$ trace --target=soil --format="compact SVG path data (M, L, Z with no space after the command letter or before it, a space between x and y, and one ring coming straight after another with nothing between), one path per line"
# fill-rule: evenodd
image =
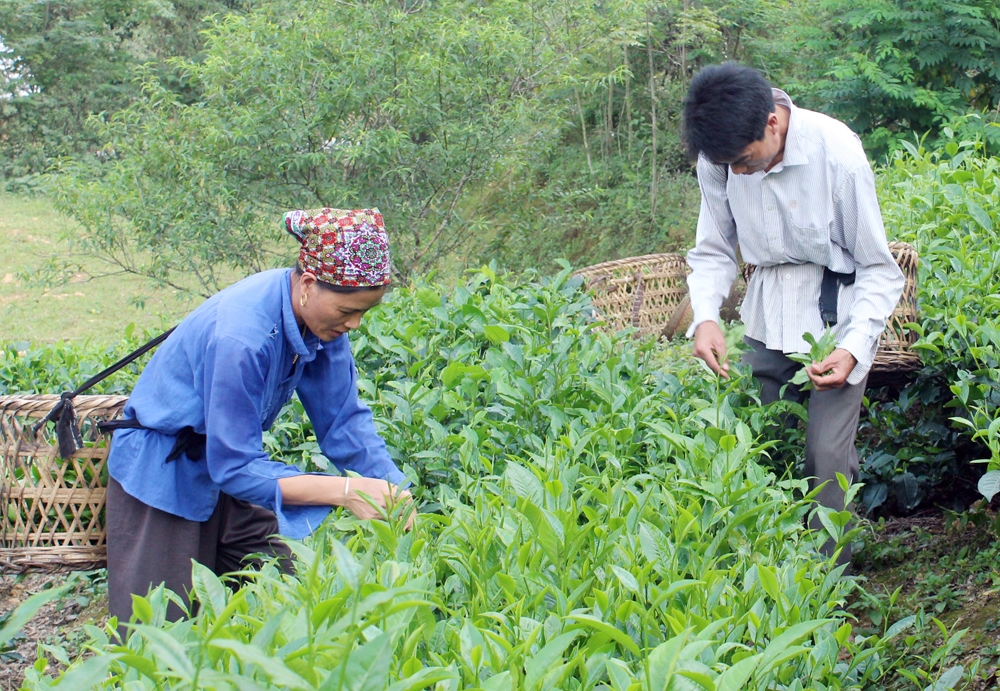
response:
M31 595L54 585L70 582L75 585L66 595L43 606L10 645L0 649L0 691L11 691L20 688L26 669L35 663L39 644L63 648L69 659L74 659L80 643L87 638L83 627L88 624L102 626L107 618L105 571L67 574L31 574L20 576L0 575L0 619ZM50 653L46 654L49 674L56 674L64 666Z
M879 603L855 601L850 609L858 618L857 629L866 633L881 633L887 625L921 609L926 613L927 625L924 635L919 636L913 652L927 658L945 643L945 636L934 633L932 617L938 619L951 635L965 630L942 669L960 664L971 677L964 688L968 691L985 691L1000 688L1000 546L997 540L1000 529L1000 518L982 502L962 514L938 511L882 521L866 532L867 544L855 558L855 569L864 587ZM890 608L888 604L897 590L896 603Z

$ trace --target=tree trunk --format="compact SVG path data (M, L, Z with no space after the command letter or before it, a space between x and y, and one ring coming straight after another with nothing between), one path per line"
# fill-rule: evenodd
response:
M594 173L592 162L591 154L588 141L587 131L584 114L582 108L580 99L578 93L577 87L574 87L574 93L580 118L583 140L590 174L593 175Z
M647 11L646 31L647 35L647 53L650 73L649 77L650 83L652 137L651 151L651 225L656 226L656 210L658 194L657 138L657 100L650 20Z

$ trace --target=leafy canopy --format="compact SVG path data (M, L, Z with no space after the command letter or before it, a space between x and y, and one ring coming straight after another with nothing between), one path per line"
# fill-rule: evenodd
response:
M96 170L70 165L59 202L85 224L93 250L109 255L128 269L164 280L189 271L196 274L206 295L220 287L215 270L224 264L248 273L287 259L289 243L279 235L280 213L297 208L379 206L393 235L394 263L398 276L421 270L443 255L464 251L483 223L473 194L514 174L531 152L550 143L561 113L540 98L574 59L554 42L539 42L533 34L557 29L558 11L517 2L429 4L411 12L394 2L351 4L329 0L321 3L269 2L246 16L230 15L216 21L208 32L204 62L175 61L202 96L188 104L150 72L144 82L145 98L99 127L110 162Z
M827 18L810 43L816 60L813 68L827 73L812 88L821 110L846 121L856 131L865 134L872 155L878 155L912 133L936 132L953 117L971 110L994 108L1000 101L1000 6L993 0L827 0L821 7Z
M0 165L0 175L26 184L46 169L52 159L62 156L81 155L97 147L97 138L84 127L88 116L121 110L141 93L133 78L140 66L146 63L173 89L190 99L193 94L165 61L172 56L196 56L201 47L201 17L218 12L238 10L242 3L238 0L65 0L41 3L30 0L0 0L0 38L8 51L0 60Z

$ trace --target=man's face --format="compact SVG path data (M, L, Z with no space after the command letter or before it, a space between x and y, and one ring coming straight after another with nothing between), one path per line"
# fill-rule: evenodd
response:
M747 175L770 169L780 161L783 150L783 143L779 134L777 115L773 112L769 117L766 125L763 138L748 145L735 160L723 163L728 163L734 174Z

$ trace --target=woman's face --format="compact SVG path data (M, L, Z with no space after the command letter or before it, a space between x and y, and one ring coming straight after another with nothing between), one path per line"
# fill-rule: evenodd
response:
M386 292L386 287L380 287L353 293L337 293L326 289L317 284L317 279L311 274L305 273L300 277L299 292L306 295L306 302L304 306L299 303L298 296L293 296L293 303L298 316L311 332L324 341L332 341L347 332L358 328L364 313L379 303Z

